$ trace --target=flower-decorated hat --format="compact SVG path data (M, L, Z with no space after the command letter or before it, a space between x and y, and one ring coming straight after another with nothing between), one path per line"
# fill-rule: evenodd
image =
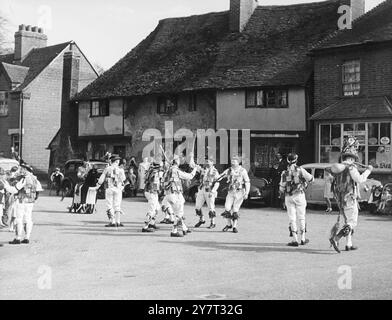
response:
M358 155L358 153L359 143L355 136L350 136L346 138L345 137L343 144L342 152L341 153L341 157L343 161L348 157L352 157L356 159L357 162L359 158Z

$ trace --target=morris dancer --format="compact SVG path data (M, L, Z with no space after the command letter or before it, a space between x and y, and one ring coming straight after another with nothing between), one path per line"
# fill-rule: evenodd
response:
M16 230L16 238L8 244L29 244L33 225L32 215L34 204L37 200L41 191L43 191L42 187L36 176L33 175L33 168L25 163L20 165L19 173L21 177L20 183L19 181L14 188L18 190L17 195L15 206L16 220L15 218ZM25 236L23 241L21 241L23 230L25 231Z
M6 200L5 205L6 215L8 215L9 223L9 231L11 232L15 232L15 228L16 228L15 224L16 214L15 206L16 200L16 196L15 194L11 194L6 192ZM7 181L11 187L15 187L18 182L19 182L17 178L19 170L18 166L13 166L15 167L12 167L9 173L6 178Z
M207 167L201 171L200 182L201 182L196 198L196 208L195 206L196 215L200 217L199 222L195 226L195 228L199 228L206 223L203 215L202 208L206 202L209 210L210 225L207 229L213 229L216 227L215 220L216 216L215 207L215 200L217 196L217 191L219 187L219 182L215 182L219 177L219 173L214 164L214 160L211 156L210 158L206 158L207 163Z
M173 159L172 167L168 171L165 177L165 190L168 202L173 209L175 217L173 228L171 233L171 237L182 237L187 234L191 232L187 227L184 221L184 208L185 200L183 196L182 180L189 180L193 179L199 167L194 165L193 171L191 173L187 173L179 169L180 160L179 156L175 155ZM182 233L177 230L181 227Z
M10 171L6 173L1 167L0 170L0 227L6 227L8 222L10 226L10 231L14 232L14 224L15 216L13 213L12 207L14 196L8 192L6 190L2 181L8 182L11 187L14 187L17 181L14 182L14 178L15 174L18 170L18 167L13 167Z
M145 227L143 227L142 232L153 232L158 229L156 225L156 218L158 213L161 208L159 201L159 196L161 192L162 187L163 171L163 164L161 160L158 160L153 162L147 172L145 180L145 196L148 202L148 207L147 218L145 222Z
M225 212L221 215L227 220L227 224L222 231L226 232L233 228L233 233L238 233L237 224L238 226L238 220L240 216L239 211L244 200L247 200L249 195L250 189L250 180L247 172L245 168L240 165L240 158L237 156L233 156L231 160L231 168L230 168L223 172L218 180L220 180L227 177L229 185L229 190L226 199L225 208Z
M125 226L121 222L121 216L122 212L121 208L122 196L122 192L126 178L125 174L123 169L119 168L121 158L117 155L111 155L110 159L111 165L106 168L100 177L97 185L95 188L98 190L101 185L105 182L105 196L107 207L107 213L109 220L109 224L105 227L121 227Z
M0 225L1 227L5 227L7 225L3 223L3 220L7 220L2 217L5 216L6 212L5 211L6 195L5 186L3 181L5 181L5 176L6 176L5 172L1 167L0 170Z
M360 199L359 184L364 183L372 172L373 168L370 164L361 175L358 170L355 162L359 160L358 153L359 144L355 137L349 137L344 140L341 157L342 163L333 165L330 170L334 178L332 185L332 189L340 211L337 224L333 229L330 240L331 246L340 254L339 241L342 237L346 237L346 251L358 250L358 247L353 246L352 239L354 230L358 223L358 218L359 206L358 199ZM342 215L343 215L345 224L338 232L340 217Z
M305 191L309 183L313 182L314 177L304 169L297 165L298 155L294 153L290 153L287 158L288 166L286 170L282 172L280 186L280 192L282 197L284 197L286 207L289 220L289 226L290 236L294 240L288 244L288 246L299 247L298 237L297 218L299 219L301 236L301 245L305 245L310 242L306 237L306 209L307 203L305 195Z

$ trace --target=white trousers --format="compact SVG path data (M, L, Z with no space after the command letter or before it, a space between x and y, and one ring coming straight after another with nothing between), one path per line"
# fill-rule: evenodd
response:
M232 209L234 213L238 213L244 200L245 191L243 190L239 191L229 191L226 198L225 207L225 211L230 212Z
M346 224L351 225L349 226L353 229L357 226L358 222L358 212L359 214L358 204L357 200L353 199L349 199L346 204L347 205L343 207L343 209L346 221Z
M300 228L301 232L305 232L306 228L306 223L305 219L307 202L306 200L305 193L301 192L297 193L291 196L287 194L285 198L285 203L287 210L290 225L292 232L298 233L297 222L297 217L300 223Z
M196 204L195 209L197 210L201 210L205 203L207 204L209 211L215 211L215 205L216 193L208 192L203 188L203 189L198 191L196 198Z
M117 188L113 187L111 188L107 188L105 192L105 196L107 207L108 212L110 216L109 220L113 223L120 223L120 217L122 213L121 209L122 195L122 188Z
M32 219L32 215L34 204L35 203L19 203L18 200L15 204L15 209L14 207L16 217L15 221L16 229L16 239L20 240L22 236L24 230L25 230L25 239L29 239L32 231L33 223ZM26 228L24 229L24 225Z
M184 208L185 200L182 194L183 193L171 193L167 195L167 200L171 207L172 207L174 215L178 218L181 218L182 220L184 213Z
M148 206L147 215L149 217L154 218L156 217L159 210L160 210L159 197L157 193L155 193L145 192L145 196L148 202Z

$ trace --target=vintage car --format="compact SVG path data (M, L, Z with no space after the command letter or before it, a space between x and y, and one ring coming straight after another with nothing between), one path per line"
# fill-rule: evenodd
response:
M8 171L12 169L11 168L16 166L17 167L19 166L19 162L17 160L8 158L4 158L0 157L0 169L1 167L4 171Z
M314 182L309 185L306 191L306 199L309 204L325 204L324 193L325 183L324 176L326 167L331 167L331 164L325 163L314 163L312 164L306 164L301 166L314 176ZM365 183L363 183L359 186L361 199L359 201L367 203L371 195L373 186L380 186L381 182L377 180L369 178ZM364 169L359 169L361 173Z
M270 206L272 191L272 187L270 183L265 179L256 177L252 175L249 175L251 186L248 200L244 204L261 204L266 206ZM198 189L198 183L197 179L193 179L189 187L184 185L184 195L187 201L191 202L195 202ZM225 200L227 195L228 190L228 186L227 179L223 179L220 183L216 200Z
M70 160L65 163L63 172L64 176L62 183L62 188L66 196L72 196L76 184L78 180L77 176L78 168L84 165L85 161L78 159L73 159L75 160ZM87 161L91 167L95 167L101 174L108 165L107 163L102 161L96 160ZM99 199L104 199L104 193L103 188L100 188L97 195Z

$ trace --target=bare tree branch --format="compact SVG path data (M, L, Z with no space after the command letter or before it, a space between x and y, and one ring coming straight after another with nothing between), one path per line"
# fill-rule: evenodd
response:
M12 47L12 43L9 41L7 36L9 32L9 22L5 16L0 12L0 54L3 54L10 53L13 51Z

